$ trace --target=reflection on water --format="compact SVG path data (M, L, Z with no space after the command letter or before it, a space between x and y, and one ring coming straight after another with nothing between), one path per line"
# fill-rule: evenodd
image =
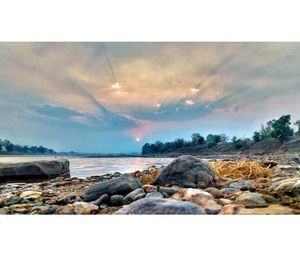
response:
M95 175L100 175L117 171L123 173L132 172L138 170L143 170L153 165L160 167L164 166L170 163L174 158L145 158L139 157L117 158L91 158L71 157L67 157L70 162L70 169L72 177L82 177L82 178ZM0 156L0 163L11 163L26 162L42 160L54 160L56 157L48 156Z

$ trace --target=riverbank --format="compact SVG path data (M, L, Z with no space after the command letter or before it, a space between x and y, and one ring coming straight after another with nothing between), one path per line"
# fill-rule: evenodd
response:
M0 214L112 214L116 213L125 214L266 214L300 214L300 173L299 158L289 159L289 165L285 159L282 163L270 158L266 158L255 161L251 159L215 161L211 160L208 167L200 159L191 157L187 158L183 157L176 160L176 176L172 170L172 175L164 176L161 169L153 167L146 170L124 174L117 172L103 175L84 178L72 177L59 177L41 182L9 183L0 185ZM192 174L186 175L187 171L179 172L185 168L187 162L190 169L201 174L201 181L196 184L191 181ZM160 176L164 177L174 177L170 180L159 179L165 182L155 182ZM172 163L165 169L172 168ZM174 182L175 176L179 178ZM199 170L199 163L202 167Z

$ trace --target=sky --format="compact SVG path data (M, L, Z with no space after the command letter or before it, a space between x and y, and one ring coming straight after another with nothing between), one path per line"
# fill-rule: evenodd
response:
M248 137L265 122L285 114L292 114L292 121L300 120L300 43L149 43L106 43L0 43L0 137L22 145L43 145L58 151L68 151L106 153L121 153L140 152L143 144L149 142L173 140L177 138L189 139L192 133L197 132L205 136L210 133L224 133L230 136Z

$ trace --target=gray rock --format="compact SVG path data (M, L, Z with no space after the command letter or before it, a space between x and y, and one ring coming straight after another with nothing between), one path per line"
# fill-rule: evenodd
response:
M159 188L159 192L163 194L163 195L167 194L167 195L171 196L176 193L180 191L182 189L178 186L173 186L171 187L161 187Z
M254 189L253 186L253 181L251 180L246 180L238 179L240 180L236 180L232 182L227 186L230 188L234 188L242 190L247 190Z
M69 162L67 159L57 159L59 160L47 161L41 161L21 163L7 164L0 164L0 180L18 180L35 179L33 178L41 179L45 178L66 177L70 177Z
M240 195L236 200L236 202L241 204L248 205L266 205L267 203L261 194L255 193L247 193Z
M101 182L89 187L84 194L84 197L85 201L89 202L98 199L101 195L105 194L112 195L117 194L122 195L126 195L132 191L138 188L141 188L142 185L140 181L130 175L122 175L121 177L115 178L107 181Z
M122 195L114 195L110 197L110 201L111 205L118 206L123 204L123 202L124 196Z
M104 203L107 203L110 199L109 195L105 194L101 195L97 200L90 202L91 203L96 205L99 206Z
M219 191L225 195L229 195L242 191L240 189L234 188L224 188Z
M187 156L182 156L177 158L173 161L165 168L161 172L159 176L153 183L153 185L177 185L185 187L190 187L192 188L199 187L203 188L213 184L218 178L214 170L204 161L200 159L193 156L185 155Z
M132 203L132 204L125 206L119 210L114 213L115 214L171 214L205 214L204 210L199 206L193 203L174 200L173 199L151 198L144 198Z
M155 192L151 192L146 195L146 198L164 198L164 197L160 192L154 191Z
M145 197L146 193L145 192L142 188L139 188L131 192L127 195L125 196L123 200L123 204L129 204L144 197Z

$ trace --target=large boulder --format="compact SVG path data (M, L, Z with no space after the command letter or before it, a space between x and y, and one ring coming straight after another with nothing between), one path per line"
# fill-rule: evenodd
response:
M69 162L67 159L59 159L55 160L47 161L25 162L23 163L5 164L0 164L0 180L18 180L35 179L35 178L39 179L43 179L61 177L70 177Z
M125 206L119 210L114 213L117 214L149 214L147 215L154 214L178 214L176 215L183 214L205 214L204 210L199 206L193 203L174 200L173 199L151 198L145 198L134 202L129 205Z
M122 175L121 177L115 178L107 181L101 182L89 187L85 192L84 197L85 201L89 202L98 199L101 195L106 194L110 196L115 194L122 195L126 195L132 191L136 189L141 188L142 186L141 182L136 178L135 178L130 175Z
M163 169L157 179L152 183L155 185L177 185L190 188L205 188L213 184L218 178L216 173L208 164L208 163L194 156L187 155L183 156L177 158L170 163L167 167Z

